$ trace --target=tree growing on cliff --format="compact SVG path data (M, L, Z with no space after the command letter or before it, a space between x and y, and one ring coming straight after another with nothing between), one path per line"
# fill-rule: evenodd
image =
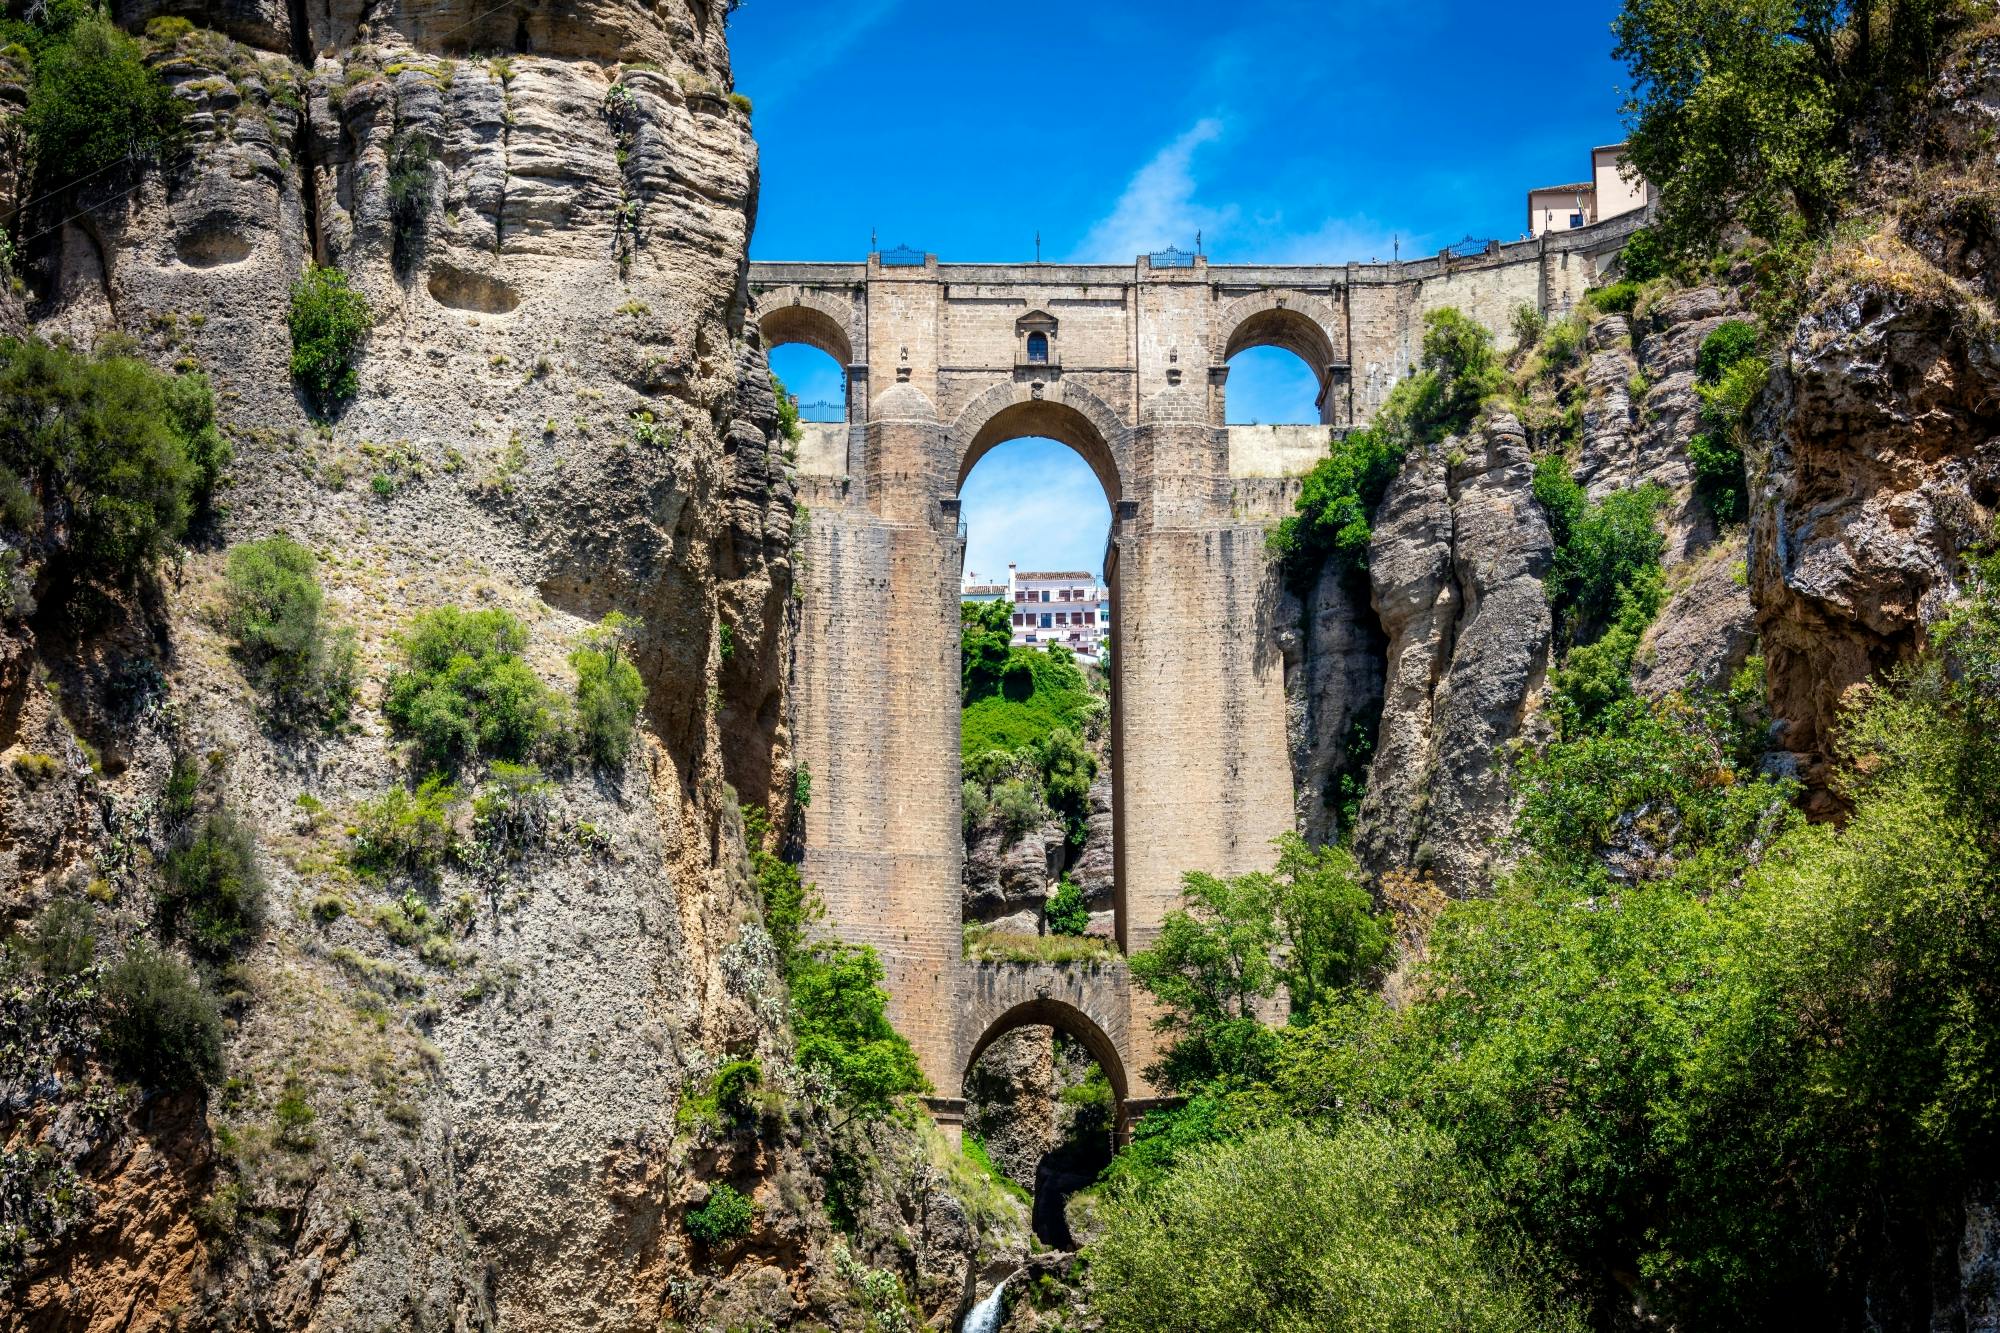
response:
M5 41L22 43L30 53L34 76L22 122L32 152L35 193L39 196L85 184L107 187L118 184L112 168L158 160L180 141L184 108L159 75L145 65L138 43L84 4L43 4L40 22L7 21L0 29Z
M323 414L331 411L354 394L359 384L355 365L362 342L372 324L372 314L364 295L350 286L346 276L340 269L312 265L292 288L288 320L292 343L291 372L315 408Z
M54 559L61 571L92 579L122 579L150 568L174 547L215 484L228 451L213 427L213 402L205 377L164 375L133 356L131 340L108 335L91 357L38 339L0 339L0 524L19 532L33 555Z
M1681 254L1707 253L1737 225L1771 243L1824 234L1836 220L1857 178L1861 154L1921 132L1919 108L1928 96L1943 37L1977 10L1963 0L1900 0L1892 5L1826 0L1628 0L1613 24L1616 57L1626 63L1632 84L1625 110L1631 124L1629 161L1661 193L1657 233L1668 249Z

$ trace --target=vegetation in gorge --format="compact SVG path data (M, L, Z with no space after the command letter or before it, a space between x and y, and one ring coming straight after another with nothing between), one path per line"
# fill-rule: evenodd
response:
M313 553L283 534L233 547L226 566L225 589L227 623L247 673L271 693L273 705L268 715L273 725L284 728L310 721L332 728L346 722L356 687L356 636L352 628L329 630L323 611L324 598Z
M1718 522L1740 520L1745 514L1747 498L1745 456L1751 408L1769 378L1770 364L1759 352L1756 326L1741 320L1725 320L1706 336L1698 350L1696 388L1701 404L1701 428L1688 442L1688 456L1704 499Z
M886 1114L900 1098L928 1089L911 1045L888 1021L885 973L873 948L811 937L811 925L825 915L815 888L804 880L796 864L780 856L772 844L777 840L763 809L747 806L743 811L746 844L762 902L765 924L776 950L780 973L789 994L789 1011L800 1066L819 1081L829 1100L850 1120Z
M290 370L316 411L327 414L354 395L358 387L356 362L373 317L365 297L351 286L342 270L314 265L308 268L292 289L288 318L292 347Z
M1051 814L1059 819L1072 846L1083 843L1089 817L1088 794L1098 766L1085 738L1101 723L1106 704L1066 647L1012 647L1009 603L962 603L961 663L962 675L961 749L964 772L964 811L970 825L996 810L1009 832L1018 836Z
M446 772L475 757L522 761L557 738L560 720L553 694L521 656L527 644L527 631L517 618L499 608L469 612L448 605L420 614L400 641L404 664L390 675L385 687L383 709L391 723L414 741L418 758L430 769Z
M628 643L640 628L640 623L614 611L585 635L581 644L570 654L569 663L577 678L574 701L579 746L595 762L612 768L623 764L629 753L644 695L643 681L628 655Z
M17 45L28 53L33 77L22 122L31 154L35 194L43 195L81 185L120 186L120 178L101 179L115 167L145 165L172 149L180 139L183 108L160 77L144 63L139 45L86 0L52 0L27 8L28 17L0 19L0 44Z
M15 534L25 559L49 562L52 572L119 582L154 565L178 544L214 490L230 452L214 426L212 393L204 375L160 373L135 357L129 340L107 335L92 356L37 339L0 339L0 525Z
M1412 1003L1400 1012L1355 995L1274 1033L1261 1067L1200 1083L1182 1118L1204 1122L1123 1186L1113 1226L1158 1231L1160 1204L1148 1202L1161 1160L1199 1160L1209 1143L1300 1120L1327 1133L1374 1119L1446 1134L1463 1169L1525 1233L1550 1246L1550 1272L1587 1308L1639 1303L1688 1327L1834 1326L1864 1293L1853 1288L1886 1255L1921 1266L1965 1170L2000 1147L2000 997L1991 985L2000 939L1987 904L2000 862L2000 812L1988 736L2000 704L2000 564L1984 561L1969 595L1918 662L1857 704L1843 734L1852 818L1843 828L1801 825L1786 784L1754 771L1755 742L1726 700L1627 700L1522 764L1517 868L1492 899L1452 903L1433 927Z

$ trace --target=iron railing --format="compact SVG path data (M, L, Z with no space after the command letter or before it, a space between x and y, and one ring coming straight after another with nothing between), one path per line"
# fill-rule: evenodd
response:
M903 244L892 250L880 252L880 264L885 267L903 266L922 267L927 263L925 252Z
M1150 265L1153 269L1170 268L1192 268L1195 264L1196 252L1183 251L1171 245L1165 249L1149 253L1148 257Z
M1445 253L1454 258L1466 258L1484 254L1497 243L1487 239L1477 239L1468 235L1461 241L1445 247Z

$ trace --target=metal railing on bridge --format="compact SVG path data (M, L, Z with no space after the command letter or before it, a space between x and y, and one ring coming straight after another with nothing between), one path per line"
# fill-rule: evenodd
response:
M1171 245L1165 249L1148 253L1149 266L1155 269L1170 268L1193 268L1197 252L1183 251Z
M923 267L927 261L925 252L902 244L892 250L880 252L879 259L881 265L885 267L905 266L910 267Z

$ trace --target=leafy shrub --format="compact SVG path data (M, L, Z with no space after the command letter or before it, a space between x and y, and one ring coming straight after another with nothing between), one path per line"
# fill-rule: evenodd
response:
M1012 778L995 785L992 790L991 807L1011 841L1040 825L1047 813L1041 794L1036 785L1023 778Z
M766 811L760 806L743 806L745 839L754 878L757 882L767 930L777 952L781 973L788 976L804 954L807 937L813 923L824 915L824 909L811 885L805 882L797 866L778 855L767 845L771 840L771 829Z
M1727 320L1710 332L1698 348L1696 390L1701 402L1701 430L1690 438L1688 452L1698 488L1713 514L1722 522L1742 517L1746 506L1745 448L1750 432L1748 421L1751 409L1769 377L1770 365L1759 353L1756 327L1743 320Z
M1627 239L1618 256L1624 279L1637 284L1644 284L1662 276L1667 272L1669 257L1658 233L1654 229L1642 227L1632 233Z
M1053 934L1065 936L1082 936L1087 932L1090 922L1090 913L1082 890L1066 875L1060 879L1056 892L1046 902L1044 916L1048 930Z
M36 193L45 193L85 182L123 161L138 163L163 156L180 141L183 108L160 77L143 63L139 46L105 18L91 15L58 32L32 36L34 77L22 123L34 155Z
M1510 329L1517 349L1524 352L1533 349L1540 341L1547 327L1548 322L1538 305L1532 302L1525 302L1516 306L1510 318Z
M1560 1306L1532 1251L1491 1194L1454 1157L1450 1139L1426 1128L1359 1118L1328 1137L1294 1125L1269 1129L1214 1149L1146 1191L1115 1190L1108 1203L1106 1232L1091 1249L1090 1304L1111 1333L1155 1333L1159 1330L1255 1329L1281 1333L1328 1333L1392 1328L1533 1333L1584 1328L1576 1312Z
M1584 299L1591 308L1602 313L1630 314L1636 305L1640 290L1638 282L1627 279L1602 286L1590 291Z
M228 623L242 657L261 681L274 692L281 706L272 715L281 726L309 717L329 724L345 720L355 689L356 640L351 629L328 634L322 619L323 598L314 554L285 535L233 547L224 576Z
M237 950L253 936L261 922L264 882L256 860L256 838L250 826L226 807L211 813L189 840L167 853L158 894L163 927L199 956L219 961Z
M5 519L43 553L60 554L87 577L121 577L151 566L178 542L213 485L228 452L213 427L213 400L204 376L165 376L121 350L130 344L107 338L95 357L32 339L0 339L0 487Z
M1033 749L1043 777L1043 794L1051 811L1063 819L1071 845L1081 845L1087 834L1090 811L1089 792L1097 771L1097 763L1079 735L1069 727L1058 726L1052 729Z
M580 645L570 654L569 663L577 675L575 702L579 741L583 751L600 764L621 766L630 752L636 722L644 700L644 684L635 666L626 657L623 645L639 623L613 611L598 628L586 632Z
M962 782L962 818L964 830L968 835L989 816L992 806L992 800L987 788L978 782L968 778Z
M551 694L522 657L528 634L517 618L500 609L469 612L445 606L419 615L400 641L405 665L388 678L383 709L393 726L414 738L421 760L436 769L448 770L477 755L519 761L555 739L560 723Z
M753 113L753 101L747 94L732 91L727 97L731 105L747 117Z
M434 151L428 138L416 131L404 130L391 138L387 151L387 189L391 219L395 227L394 262L401 273L409 270L422 239L425 219L429 209Z
M1001 675L1009 663L1011 652L1011 611L1008 603L1000 601L982 602L961 602L961 703L968 703L1000 692Z
M690 1235L706 1245L718 1246L743 1235L749 1231L755 1216L755 1207L751 1200L724 1181L712 1186L708 1198L701 1207L691 1210L685 1215L684 1224Z
M790 978L791 1015L801 1068L824 1079L849 1119L885 1115L900 1097L929 1089L910 1044L888 1021L883 966L873 948L825 942L802 954L795 962Z
M548 822L548 801L555 787L536 766L497 761L492 765L487 782L481 786L472 803L473 826L482 844L493 853L514 858L545 838Z
M1665 597L1658 566L1666 542L1655 526L1655 517L1669 498L1656 484L1613 494L1596 504L1590 503L1560 455L1549 455L1538 462L1531 487L1549 522L1556 553L1545 581L1560 640L1571 643L1587 641L1612 620L1628 596L1640 610L1642 628Z
M1705 336L1697 351L1696 374L1699 382L1713 384L1721 379L1725 371L1740 361L1757 353L1759 338L1756 327L1747 321L1730 319L1720 323Z
M222 1020L215 1003L186 965L142 942L134 946L106 975L102 991L104 1003L103 1042L107 1058L120 1075L150 1087L181 1089L218 1083L222 1068Z
M359 385L355 365L361 343L371 327L372 314L364 296L349 285L346 275L337 268L310 266L292 289L288 319L292 343L291 372L318 410L325 413L353 395Z
M804 436L796 400L789 392L783 381L774 371L770 373L771 386L777 406L778 422L781 437L790 444L798 444Z
M351 859L357 867L376 873L402 872L422 877L432 876L457 854L456 811L462 800L457 789L442 777L434 775L423 780L414 791L400 785L390 787L379 796L362 803L357 809Z
M1162 1063L1146 1073L1160 1085L1186 1090L1215 1079L1255 1079L1273 1053L1270 1037L1257 1017L1256 1005L1283 986L1290 992L1294 1015L1303 1018L1337 1001L1379 972L1388 958L1388 918L1378 914L1352 854L1340 846L1315 849L1289 832L1279 838L1276 870L1226 878L1193 871L1183 877L1183 905L1167 913L1153 945L1130 956L1131 976L1166 1009L1157 1026L1175 1037Z

